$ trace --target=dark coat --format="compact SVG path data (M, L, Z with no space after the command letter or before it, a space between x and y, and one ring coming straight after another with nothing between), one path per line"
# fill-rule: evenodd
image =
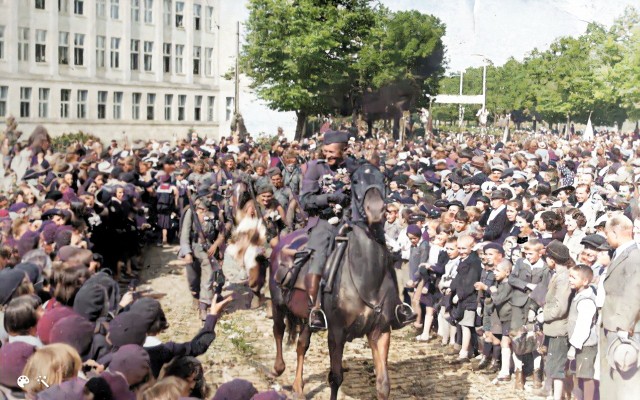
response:
M457 275L453 280L451 284L452 296L458 296L458 307L462 307L465 310L476 310L477 304L477 291L474 287L474 284L480 280L482 271L481 261L477 253L474 251L465 259L460 262Z
M483 241L488 241L497 242L505 229L507 223L506 206L496 217L487 223L483 237Z

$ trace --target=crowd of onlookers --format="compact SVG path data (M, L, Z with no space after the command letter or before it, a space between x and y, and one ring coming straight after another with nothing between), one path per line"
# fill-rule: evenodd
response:
M217 320L232 299L215 296L213 284L218 264L253 263L235 245L239 234L228 202L235 183L248 181L267 233L259 245L268 248L279 235L305 223L298 199L307 161L322 157L322 142L311 139L290 143L280 134L265 147L250 139L203 139L194 134L176 143L158 141L102 144L95 139L54 152L46 128L38 127L27 139L6 131L0 148L3 159L0 168L0 398L76 399L142 399L212 398L199 357L214 340ZM445 134L396 143L383 132L372 138L355 129L347 154L379 166L388 180L386 245L394 257L405 299L421 314L415 325L418 341L441 347L452 364L491 374L496 384L511 382L521 391L530 380L532 394L557 398L628 398L639 387L640 277L634 270L640 261L640 230L637 182L640 177L639 135L602 132L591 140L532 132L519 134L505 143L491 136L464 135L462 144ZM158 338L169 327L156 292L137 285L146 245L162 245L180 243L180 256L186 260L189 287L204 327L187 343L164 342ZM216 389L214 399L285 398L274 391L259 394L247 381L234 380ZM225 275L236 285L247 279ZM30 382L20 387L18 377L27 376Z

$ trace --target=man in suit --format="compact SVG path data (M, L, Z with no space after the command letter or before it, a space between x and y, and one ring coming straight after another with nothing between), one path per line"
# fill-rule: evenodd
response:
M605 228L605 232L609 245L616 249L604 276L604 284L605 298L601 313L600 345L601 365L600 388L600 397L610 399L626 399L637 398L640 385L640 369L638 365L637 346L633 347L627 344L630 340L640 346L640 272L637 268L640 264L640 250L633 239L633 222L624 215L617 215L607 221ZM635 362L629 362L635 356Z
M510 196L505 190L497 189L491 195L491 210L487 222L483 238L484 241L491 241L501 244L500 240L507 223L506 208L506 203Z

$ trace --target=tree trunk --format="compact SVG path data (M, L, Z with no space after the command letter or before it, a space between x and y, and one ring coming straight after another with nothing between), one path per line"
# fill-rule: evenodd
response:
M537 124L537 120L535 119L533 119L533 131L536 132Z
M394 140L398 140L400 139L399 135L400 125L400 116L396 114L393 118L393 136Z
M294 140L296 141L300 141L303 139L304 129L306 119L307 115L307 112L299 110L297 112L296 110L297 121L296 130Z
M373 128L373 120L371 117L367 116L367 133L366 137L369 138L373 138L372 130Z

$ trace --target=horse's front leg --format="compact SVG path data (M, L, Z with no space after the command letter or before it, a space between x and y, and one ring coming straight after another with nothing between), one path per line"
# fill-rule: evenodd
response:
M343 381L343 373L342 362L345 343L342 331L338 332L332 331L330 326L328 339L330 358L330 370L328 378L331 389L331 400L337 400L338 391Z
M298 338L297 345L297 359L296 374L295 379L293 385L293 389L297 394L302 395L304 387L303 374L305 356L310 344L311 336L311 332L308 324L304 324ZM296 329L293 327L289 329Z
M280 376L284 371L286 367L283 357L283 350L282 345L286 327L285 322L285 318L284 314L276 305L272 305L273 311L273 333L276 345L276 358L274 364L274 368L272 372L274 376Z
M389 331L379 334L372 332L367 335L368 340L372 351L372 355L376 376L376 386L377 396L379 400L385 400L389 398L390 388L387 365L391 334Z

